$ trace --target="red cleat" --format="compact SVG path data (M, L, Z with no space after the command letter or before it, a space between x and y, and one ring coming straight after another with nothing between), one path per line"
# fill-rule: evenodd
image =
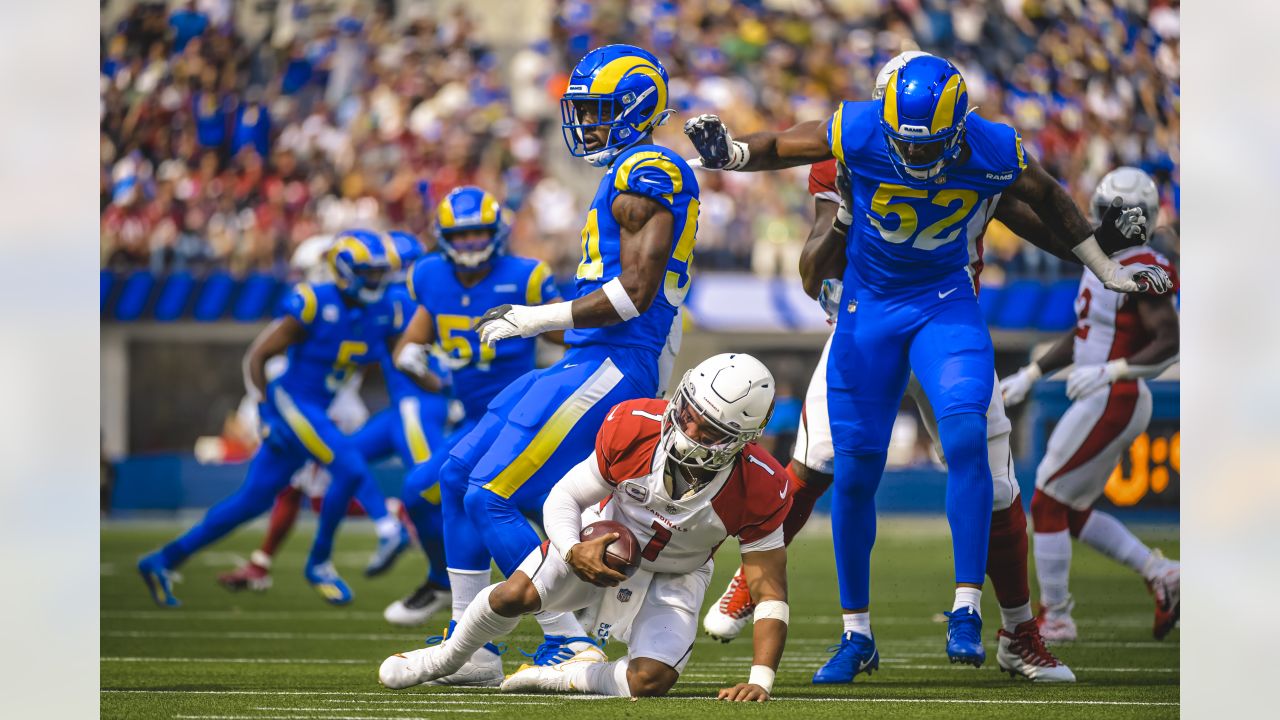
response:
M234 570L218 575L217 582L231 592L247 589L259 592L263 592L270 588L272 581L269 568L270 564L270 557L256 550L251 560Z
M741 568L739 568L717 603L708 610L703 621L704 630L711 637L726 643L737 637L750 619L754 611L755 606Z

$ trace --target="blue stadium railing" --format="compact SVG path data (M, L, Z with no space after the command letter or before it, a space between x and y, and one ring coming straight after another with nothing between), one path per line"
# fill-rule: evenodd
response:
M202 276L180 271L158 277L145 269L122 274L102 269L100 277L100 309L102 320L126 322L143 321L172 322L181 320L254 322L272 317L289 284L271 274L257 273L238 278L225 271L214 271ZM777 329L792 330L824 326L818 307L793 284L780 280L764 280L745 273L721 274L707 273L686 302L695 322L706 330L739 329L744 322L777 325ZM984 286L979 299L989 326L1005 330L1032 330L1055 332L1070 329L1075 319L1073 303L1079 281L1068 279L1046 282L1035 279L1016 279L1003 286ZM753 308L746 319L733 314L743 298L754 298L764 303L746 303ZM722 302L729 292L736 300Z

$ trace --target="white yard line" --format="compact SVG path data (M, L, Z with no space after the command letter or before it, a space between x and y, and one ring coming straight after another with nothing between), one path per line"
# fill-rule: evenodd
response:
M349 664L353 665L362 664L372 665L376 663L376 659L323 659L309 658L301 659L279 658L245 658L175 657L100 657L101 662L150 662L199 663L261 664L314 664L318 665L337 664Z

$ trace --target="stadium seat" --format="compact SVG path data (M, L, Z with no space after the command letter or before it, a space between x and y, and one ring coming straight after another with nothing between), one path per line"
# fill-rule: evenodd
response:
M194 310L194 316L197 321L210 322L220 319L226 312L236 285L235 281L229 273L224 271L216 271L208 276L198 296Z
M1004 286L989 286L984 284L980 289L978 297L979 303L983 313L984 320L989 326L993 324L1003 298Z
M157 300L153 314L156 320L164 322L170 322L179 318L187 306L195 285L194 279L189 272L182 271L173 273L165 280Z
M125 279L120 295L115 306L115 318L122 321L133 321L138 319L147 304L155 284L155 279L150 271L141 270L134 272Z
M100 270L100 314L105 312L109 296L114 285L115 276L110 270Z
M1072 279L1065 279L1056 282L1047 289L1036 325L1040 330L1049 331L1062 331L1070 328L1075 324L1076 316L1074 305L1074 301L1078 291L1079 281Z
M277 282L272 275L264 273L256 273L248 277L241 285L239 296L234 305L232 312L234 319L241 322L250 322L260 320L272 307L272 301L276 293Z
M1045 293L1043 284L1037 280L1019 280L1005 286L1002 299L994 319L993 326L1008 329L1020 329L1032 327L1038 316Z

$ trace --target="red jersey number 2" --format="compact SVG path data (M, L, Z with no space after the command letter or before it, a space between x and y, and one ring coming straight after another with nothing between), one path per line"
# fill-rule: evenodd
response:
M654 534L642 551L642 558L649 561L654 561L669 542L672 536L671 530L655 520L651 526L654 530Z
M1087 339L1090 329L1090 325L1086 323L1091 303L1092 295L1089 288L1084 288L1079 296L1079 299L1076 304L1079 308L1077 313L1078 321L1075 331L1075 335L1082 340Z

